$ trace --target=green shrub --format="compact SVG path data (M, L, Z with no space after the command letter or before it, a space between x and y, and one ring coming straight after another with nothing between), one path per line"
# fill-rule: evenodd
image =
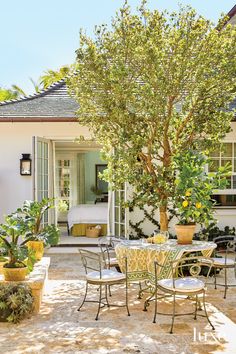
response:
M26 284L17 284L11 283L13 284L0 284L0 321L6 321L14 323L17 323L27 316L32 313L34 306L34 301L30 287Z

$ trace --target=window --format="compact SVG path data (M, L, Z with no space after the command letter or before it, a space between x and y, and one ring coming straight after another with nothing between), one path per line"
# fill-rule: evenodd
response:
M231 167L231 176L227 177L227 184L226 189L220 190L215 194L213 195L213 199L217 200L217 206L236 206L236 143L226 142L228 143L222 143L219 149L213 152L210 157L211 158L211 162L208 167L208 172L215 172L220 166L224 166L228 163Z
M56 193L57 197L61 200L67 205L68 210L71 206L71 160L67 159L58 159L56 165L56 183L57 189Z

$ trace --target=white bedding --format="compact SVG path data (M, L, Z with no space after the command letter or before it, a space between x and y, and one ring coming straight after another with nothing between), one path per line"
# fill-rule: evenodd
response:
M99 203L95 204L81 204L73 207L69 210L68 215L68 223L70 229L74 224L107 224L108 218L108 203Z

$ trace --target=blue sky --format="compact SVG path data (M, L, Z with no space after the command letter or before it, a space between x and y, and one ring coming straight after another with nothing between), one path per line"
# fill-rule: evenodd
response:
M34 91L29 79L30 78L36 81L43 72L48 69L57 70L60 66L72 63L75 58L75 51L79 45L79 31L81 27L86 30L88 34L92 34L95 24L110 23L111 18L115 13L123 4L123 0L42 0L38 1L26 0L17 1L13 0L4 1L2 0L0 10L1 51L0 58L0 87L9 87L13 84L17 84L29 93ZM203 15L214 22L216 22L222 12L227 13L235 5L236 0L160 0L148 0L148 7L152 9L156 8L160 10L167 9L171 11L178 8L178 3L185 4L189 4L196 9L198 13ZM140 4L140 0L129 0L129 4L135 9Z

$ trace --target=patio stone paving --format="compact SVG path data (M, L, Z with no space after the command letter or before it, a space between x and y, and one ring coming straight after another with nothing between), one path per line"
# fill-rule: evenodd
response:
M158 315L156 324L152 324L153 310L153 302L146 313L142 311L144 299L137 299L137 285L130 285L130 307L131 317L127 316L125 308L105 308L101 311L99 320L95 322L97 304L85 304L81 311L77 313L77 308L81 302L84 291L84 271L78 254L61 254L50 254L51 264L49 271L49 279L40 313L31 317L16 325L5 323L0 323L0 353L22 354L27 353L89 353L93 354L100 353L139 353L158 354L167 353L182 354L199 353L203 354L210 353L236 353L236 289L228 289L227 300L223 300L223 287L215 291L210 285L207 300L207 306L212 320L217 330L212 332L205 318L199 317L195 322L191 316L177 317L172 335L168 333L170 326L170 317ZM121 288L114 288L111 302L120 301L124 298L124 293ZM177 309L189 310L185 301L181 301ZM159 308L166 313L169 309L168 303L162 303ZM91 293L93 297L99 295L95 289Z

